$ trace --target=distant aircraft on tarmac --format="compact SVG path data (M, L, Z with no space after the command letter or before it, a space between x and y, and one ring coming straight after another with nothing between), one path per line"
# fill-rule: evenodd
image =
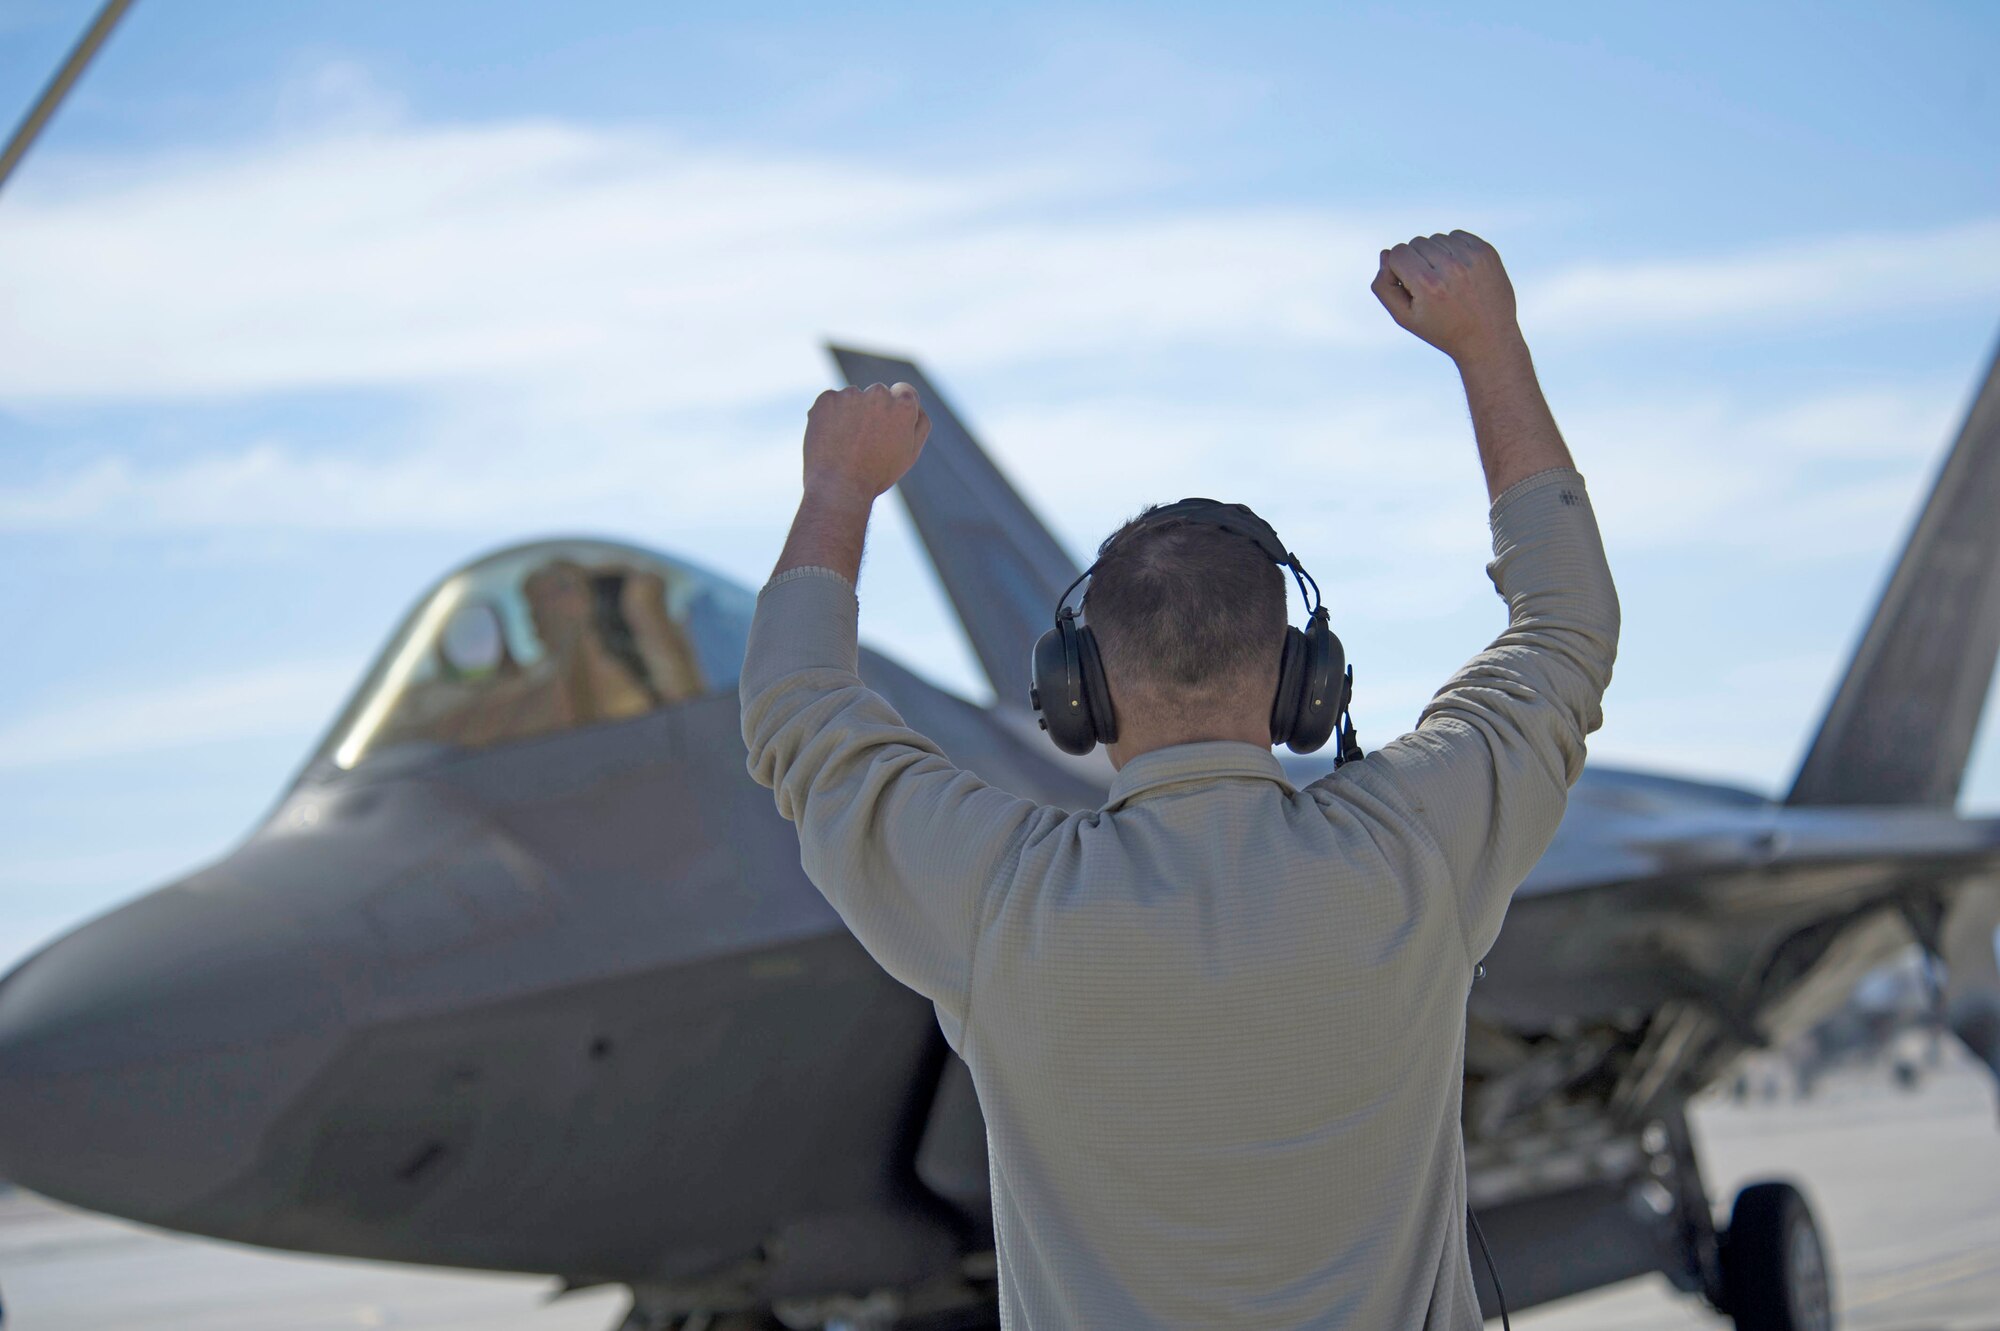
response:
M994 1324L994 1252L983 1123L967 1070L947 1048L928 1003L876 966L801 872L795 834L745 772L734 691L753 595L686 561L626 545L573 538L507 548L453 571L420 599L272 814L228 857L58 938L0 982L0 1172L54 1198L157 1225L280 1248L627 1284L635 1296L625 1327L974 1327ZM1469 1190L1514 1309L1656 1270L1756 1331L1828 1326L1826 1260L1801 1193L1777 1181L1747 1188L1718 1224L1687 1131L1686 1103L1753 1050L1788 1041L1840 1006L1858 977L1914 939L1947 962L1949 1023L1981 1059L2000 1070L1999 821L1953 813L2000 639L2000 366L1989 372L1787 799L1591 764L1552 848L1520 890L1469 1004L1464 1105ZM1076 567L914 364L835 347L846 380L917 384L935 429L900 490L998 699L977 707L864 650L862 672L916 727L994 785L1070 808L1101 803L1109 763L1066 758L1036 734L1026 705L1028 650Z

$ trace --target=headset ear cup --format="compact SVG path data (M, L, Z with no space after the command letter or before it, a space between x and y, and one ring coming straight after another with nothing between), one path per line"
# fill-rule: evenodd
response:
M1084 705L1096 741L1109 744L1118 739L1117 720L1097 640L1092 629L1085 625L1076 631L1078 656Z
M1331 737L1345 708L1347 688L1344 647L1331 629L1324 608L1315 613L1306 631L1302 634L1305 660L1297 703L1297 723L1288 743L1295 753L1311 753L1324 746Z
M1086 713L1072 617L1066 615L1036 641L1031 664L1032 684L1031 701L1038 713L1041 725L1061 751L1078 755L1088 753L1095 744L1094 725Z
M1295 628L1287 626L1281 657L1278 682L1274 697L1270 723L1273 744L1285 744L1292 740L1297 722L1308 648L1305 635Z
M1060 673L1060 645L1058 631L1052 627L1038 637L1031 651L1030 675L1031 685L1029 702L1041 729L1046 732L1050 729L1048 713L1054 710L1053 702Z
M1064 753L1088 753L1097 742L1096 723L1090 716L1090 699L1084 695L1084 678L1075 615L1064 611L1059 621L1034 644L1034 697L1041 700L1042 728Z

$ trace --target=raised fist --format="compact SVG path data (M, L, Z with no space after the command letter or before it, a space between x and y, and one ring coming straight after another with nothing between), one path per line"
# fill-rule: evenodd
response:
M904 382L889 387L878 383L861 388L850 387L822 392L809 410L804 442L805 489L835 492L871 501L894 485L915 462L928 436L931 426L914 387Z
M1399 325L1458 361L1519 338L1514 291L1498 254L1489 244L1468 232L1457 229L1451 233L1420 237L1382 252L1380 268L1370 288Z

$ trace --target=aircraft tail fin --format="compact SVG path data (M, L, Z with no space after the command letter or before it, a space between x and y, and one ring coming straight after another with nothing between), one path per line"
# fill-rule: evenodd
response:
M1786 803L1794 805L1894 805L1951 807L1956 801L2000 647L2000 351L1991 365L1800 769Z
M923 454L898 486L915 526L1000 704L1027 709L1031 650L1039 634L1051 625L1054 603L1080 569L998 469L919 368L911 361L835 346L828 348L849 385L908 382L918 389L933 426Z

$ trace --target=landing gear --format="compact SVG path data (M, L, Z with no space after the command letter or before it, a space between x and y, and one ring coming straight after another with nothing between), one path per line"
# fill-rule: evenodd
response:
M1738 1331L1832 1331L1835 1324L1828 1264L1818 1229L1804 1196L1788 1182L1762 1182L1745 1187L1736 1198L1729 1227L1721 1241L1722 1304Z

